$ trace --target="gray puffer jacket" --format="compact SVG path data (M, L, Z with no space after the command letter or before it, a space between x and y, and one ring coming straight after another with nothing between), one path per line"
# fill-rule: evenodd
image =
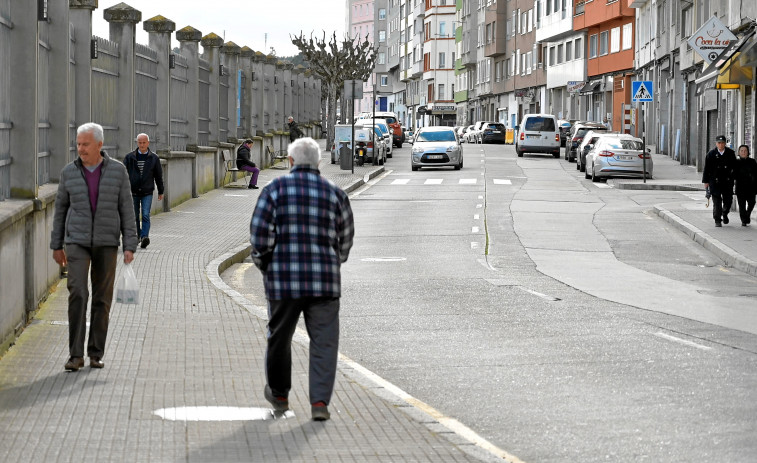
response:
M103 161L96 212L92 215L87 184L84 175L82 162L79 158L65 166L61 172L55 206L54 218L50 246L52 250L62 249L64 244L76 244L88 247L111 246L119 246L123 234L123 250L135 251L137 246L137 236L135 216L129 178L125 166L102 151Z

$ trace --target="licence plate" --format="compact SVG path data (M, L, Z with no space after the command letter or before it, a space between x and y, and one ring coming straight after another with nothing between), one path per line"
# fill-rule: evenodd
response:
M430 154L432 155L427 155L427 158L430 159L443 159L443 155L437 154Z
M502 132L498 130L496 130L491 133L496 133L497 134Z
M633 160L634 158L634 156L630 155L619 155L618 158L620 160Z
M527 138L532 139L538 139L542 137L539 135L527 135Z

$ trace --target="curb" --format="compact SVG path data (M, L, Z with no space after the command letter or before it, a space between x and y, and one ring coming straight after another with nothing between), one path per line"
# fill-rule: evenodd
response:
M753 276L757 276L757 262L751 260L741 255L723 243L674 214L660 205L655 205L654 209L657 215L691 238L695 242L714 254L723 261L728 266Z
M658 184L629 182L623 181L619 182L615 181L612 182L608 181L615 189L636 190L655 190L678 191L704 191L704 187L694 184Z

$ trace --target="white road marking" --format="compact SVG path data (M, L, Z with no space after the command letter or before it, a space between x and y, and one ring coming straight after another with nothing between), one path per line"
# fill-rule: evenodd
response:
M477 203L476 208L482 208L482 204L478 204Z
M404 257L369 257L365 258L362 258L361 261L368 262L395 262L404 261L407 259Z
M224 194L225 197L248 197L251 195L235 194ZM180 212L182 211L178 211L176 212ZM188 213L190 212L185 212Z
M472 229L472 233L478 233L479 231L479 227L475 226L473 226Z
M483 195L478 195L478 199L482 200L483 199L484 199Z
M598 188L609 189L607 188L612 188L612 186L605 183L597 183L593 185Z
M403 185L407 184L410 180L409 178L404 178L402 179L397 179L393 180L391 184L394 185Z
M460 179L459 182L459 184L475 184L477 183L477 179Z
M475 214L474 216L474 220L478 220L480 219L480 215L479 214Z
M493 179L493 183L495 184L510 185L512 184L512 181L508 179Z
M560 301L560 299L529 289L521 286L517 287L522 290L531 294L549 301Z
M443 180L444 179L425 179L427 180L423 183L427 185L431 185L433 184L435 185L442 184Z
M686 340L661 332L657 332L655 335L662 338L691 347L706 351L712 350L712 347L702 345L691 341Z
M480 245L480 243L476 242L471 242L471 249L478 249L478 248Z

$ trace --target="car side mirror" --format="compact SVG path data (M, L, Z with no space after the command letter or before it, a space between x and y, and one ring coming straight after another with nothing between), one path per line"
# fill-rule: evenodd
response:
M592 149L593 149L594 145L592 144L587 144L584 149L584 151L588 152L589 151Z

